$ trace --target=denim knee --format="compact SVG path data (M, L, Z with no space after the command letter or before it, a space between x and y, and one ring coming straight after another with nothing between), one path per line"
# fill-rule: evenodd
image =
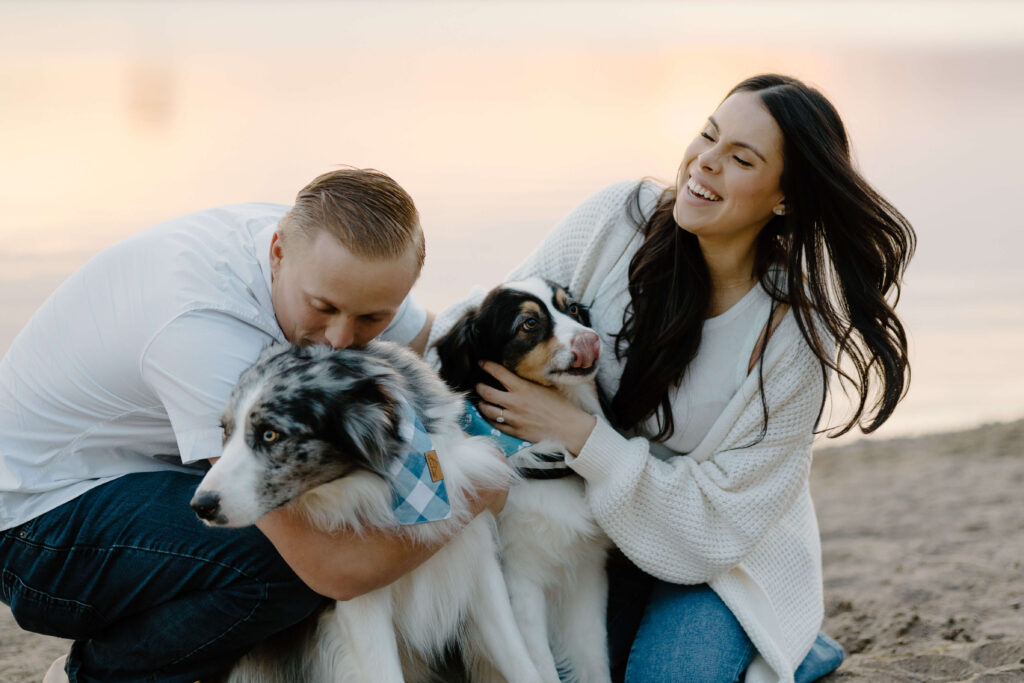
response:
M626 683L642 683L662 681L705 683L732 683L740 678L756 654L756 649L730 610L708 585L689 586L672 584L659 581L653 590L630 653L625 675Z

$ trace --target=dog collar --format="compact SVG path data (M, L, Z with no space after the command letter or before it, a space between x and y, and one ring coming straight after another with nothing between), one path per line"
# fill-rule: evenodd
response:
M459 424L465 432L473 436L487 436L494 440L501 449L511 465L526 479L551 479L572 475L572 470L565 464L564 453L544 453L531 450L534 444L503 433L486 421L472 402L466 400L464 413Z

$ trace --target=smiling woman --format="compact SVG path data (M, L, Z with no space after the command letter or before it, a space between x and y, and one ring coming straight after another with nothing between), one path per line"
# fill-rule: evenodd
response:
M525 382L505 383L505 391L478 386L488 416L501 415L500 431L533 442L551 439L570 445L566 463L587 481L587 498L596 518L624 555L610 564L609 632L613 667L629 681L808 682L839 666L843 649L819 631L823 614L820 545L808 483L812 443L825 396L827 371L837 369L835 351L852 359L854 370L847 377L862 397L844 430L860 422L867 432L885 422L905 390L908 370L906 339L887 298L897 290L914 245L914 231L900 213L879 197L852 167L844 126L827 98L793 78L765 74L734 87L687 149L674 187L627 181L602 190L571 213L509 279L539 276L565 284L591 312L593 326L612 353L600 354L598 380L607 400L607 417L587 414L547 388ZM440 337L465 307L454 306L439 317L431 336ZM868 408L866 397L874 391L879 398Z
M749 246L773 214L780 215L784 210L784 200L779 181L783 170L782 136L778 126L755 93L739 92L725 100L701 132L687 148L677 179L677 196L672 215L678 224L697 236L706 254L713 243L724 249L749 251ZM747 243L745 247L734 242Z

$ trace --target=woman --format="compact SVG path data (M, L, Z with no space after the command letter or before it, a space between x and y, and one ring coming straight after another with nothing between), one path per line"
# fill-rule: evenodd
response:
M792 78L768 74L746 80L731 91L686 150L674 187L663 188L651 182L616 184L597 193L570 214L510 278L540 275L565 284L587 305L603 344L598 381L607 401L607 418L585 414L546 388L521 380L493 363L485 367L507 390L479 386L482 413L506 434L532 441L555 437L568 445L570 466L585 478L592 511L625 557L610 566L609 630L613 663L628 681L758 681L809 681L839 666L843 650L819 633L823 615L819 536L808 484L812 442L826 398L828 372L838 372L860 400L835 436L857 426L870 433L887 419L906 390L909 373L905 333L887 297L895 298L916 238L909 223L852 169L845 129L831 104L817 91ZM466 306L455 306L440 317L431 336L442 335Z

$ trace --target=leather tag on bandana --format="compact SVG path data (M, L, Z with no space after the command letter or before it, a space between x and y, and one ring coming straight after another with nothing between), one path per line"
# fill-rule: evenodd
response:
M423 453L433 482L437 482L443 479L444 477L439 459L435 450L430 450Z

